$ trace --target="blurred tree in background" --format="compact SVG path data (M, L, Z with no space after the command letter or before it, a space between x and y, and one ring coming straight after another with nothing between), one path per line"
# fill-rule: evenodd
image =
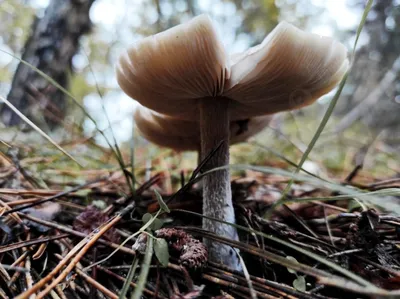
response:
M340 132L360 120L368 127L372 140L379 134L390 143L399 144L400 138L398 132L400 128L400 90L399 78L400 72L400 6L398 1L385 0L375 2L369 15L364 28L368 41L357 52L353 68L347 88L347 94L342 99L339 111L343 116L336 131ZM350 1L349 4L356 7L362 4L358 1Z
M94 0L75 1L63 0L52 0L45 12L43 17L38 19L35 18L31 27L30 35L24 46L22 59L43 72L62 86L68 89L68 76L71 70L72 57L76 54L79 44L79 40L82 35L88 32L90 27L89 10ZM20 63L14 74L10 91L7 98L14 106L26 116L43 127L47 126L51 128L62 123L65 116L66 105L65 100L65 94L59 90L29 66ZM17 125L23 122L10 108L4 105L0 111L0 116L5 125L10 126Z

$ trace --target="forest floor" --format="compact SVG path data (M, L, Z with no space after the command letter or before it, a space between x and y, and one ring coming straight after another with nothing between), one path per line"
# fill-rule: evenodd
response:
M232 177L232 190L240 242L236 242L201 230L201 192L195 178L189 170L166 171L138 172L130 168L74 171L56 164L54 156L28 157L9 150L0 156L0 199L2 219L0 226L1 232L0 298L7 298L52 298L308 298L393 298L400 295L400 217L383 210L377 202L391 203L395 210L399 205L396 198L390 195L400 187L400 179L394 178L375 179L357 167L350 173L332 176L326 179L307 174L292 175L293 169L284 163L271 161L262 167L246 167ZM201 242L204 237L239 248L244 272L236 272L208 260L207 252ZM27 152L26 147L18 152ZM288 183L293 183L287 191Z

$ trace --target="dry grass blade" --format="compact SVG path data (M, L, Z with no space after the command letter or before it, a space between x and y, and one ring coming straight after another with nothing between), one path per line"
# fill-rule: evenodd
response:
M27 241L22 241L17 243L1 246L0 247L0 253L2 253L17 249L34 245L39 244L45 243L50 241L64 238L68 236L68 234L60 234L60 235L44 237L36 239L32 239Z
M44 220L28 215L20 213L19 215L23 218L24 218L47 227L56 229L74 236L82 238L86 238L88 236L87 235L81 232L76 231L63 225ZM98 240L99 243L110 247L111 248L116 249L130 255L135 256L135 252L131 249L112 242L101 239Z
M4 213L3 216L4 216L8 214L26 209L32 207L51 201L77 191L81 189L85 188L95 183L108 179L108 177L103 177L105 178L99 178L81 185L73 188L69 190L65 191L59 193L44 199L36 201L30 204L15 208Z
M103 224L103 226L98 228L97 230L77 244L67 255L46 277L42 279L38 282L30 289L29 289L15 298L22 299L28 298L33 294L38 291L44 286L51 280L53 281L41 292L37 296L37 298L42 298L48 294L57 284L63 281L67 276L74 268L80 260L95 243L99 238L118 222L121 220L122 216L130 211L133 207L132 205L128 205L120 214L118 214L107 223ZM64 269L60 275L53 279L53 278L63 267ZM72 261L66 266L67 262L72 258Z
M81 270L77 268L76 267L76 272L81 276L89 283L92 285L98 290L110 298L114 299L118 299L118 296L109 290L92 278L85 273Z
M238 256L243 269L243 272L247 282L250 293L252 299L257 299L257 295L253 287L252 281L251 280L250 275L248 271L245 263L238 250L236 250L236 252Z

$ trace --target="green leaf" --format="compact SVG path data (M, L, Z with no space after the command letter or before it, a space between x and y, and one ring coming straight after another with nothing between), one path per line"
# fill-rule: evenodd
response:
M297 263L299 262L293 257L291 256L286 256L286 259L290 260ZM289 268L288 268L287 267L288 272L294 274L298 273L294 270Z
M348 202L348 206L347 208L348 212L352 212L360 208L361 208L361 207L360 203L356 200L353 199Z
M296 290L304 292L306 291L306 285L305 276L298 276L293 282L293 286Z
M149 223L148 222L152 219L152 215L149 213L147 213L142 216L142 220L143 224Z
M156 195L156 197L161 209L165 212L170 213L170 210L163 200L162 197L157 190L154 190L154 191Z
M101 210L104 210L107 206L106 202L102 200L93 200L92 203L92 205Z
M87 197L92 191L91 189L82 189L80 190L76 190L78 191L74 192L75 195L83 197Z
M156 218L151 226L152 230L156 231L157 230L161 228L162 228L162 227L164 224L165 223L161 220L157 218Z
M152 222L149 227L151 230L155 231L161 228L164 224L165 223L161 220L157 218L155 218L149 213L147 213L142 216L142 220L143 224L147 224L149 221L153 221Z
M157 258L161 264L162 266L166 267L168 266L169 258L168 244L165 239L159 238L158 237L155 241L154 246L154 251Z

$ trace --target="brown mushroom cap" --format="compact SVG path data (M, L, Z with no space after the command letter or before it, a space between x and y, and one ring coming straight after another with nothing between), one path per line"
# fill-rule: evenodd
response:
M240 120L287 110L297 109L310 104L329 91L339 82L348 69L349 64L345 47L331 38L305 32L285 22L281 22L266 38L261 44L229 60L208 16L201 15L184 24L179 25L161 33L145 38L127 50L120 58L117 68L117 79L122 89L130 96L145 106L155 111L178 119L191 121L199 118L199 109L196 102L204 98L214 97L217 101L219 96L227 97L232 101L229 107L231 120Z
M225 81L227 60L225 51L217 36L216 32L209 17L205 15L201 15L184 24L179 25L158 34L145 38L128 49L120 58L117 67L117 81L126 94L135 99L143 105L155 111L168 115L196 115L197 109L193 101L203 97L221 95ZM193 119L189 116L188 120Z
M281 22L267 37L260 45L251 48L233 61L230 69L231 75L225 86L223 96L231 98L234 103L239 103L245 106L245 111L241 111L241 105L237 109L232 108L231 117L235 118L244 114L251 115L261 115L302 108L315 102L318 98L332 90L339 82L349 68L346 48L340 43L331 38L305 32L286 22Z
M178 151L191 150L199 150L200 146L200 130L198 121L190 121L177 119L157 113L140 105L135 112L134 117L136 125L141 135L149 141L160 146L171 148ZM273 116L261 116L252 118L247 120L243 120L243 124L237 121L230 121L230 144L235 144L245 141L252 136L262 131L268 125Z

